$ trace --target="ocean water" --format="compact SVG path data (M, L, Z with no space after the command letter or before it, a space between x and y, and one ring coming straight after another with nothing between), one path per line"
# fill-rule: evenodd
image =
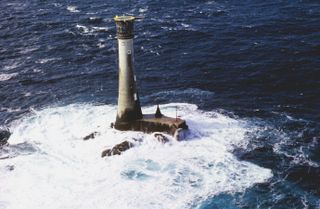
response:
M320 208L320 38L320 2L311 0L273 1L152 1L82 1L12 1L2 0L0 4L0 126L9 127L12 133L8 146L0 147L0 209L49 208L156 208L197 209L288 208L299 209ZM120 132L110 128L110 123L115 121L118 85L117 78L117 47L113 17L118 14L132 14L146 17L135 24L135 69L144 113L153 113L158 103L164 114L174 117L178 106L178 115L186 120L190 128L188 135L183 141L177 142L169 136L170 142L164 145L155 142L151 135L137 132ZM100 158L101 152L124 140L132 141L136 146L119 156ZM94 140L85 141L81 138L95 131L100 132Z

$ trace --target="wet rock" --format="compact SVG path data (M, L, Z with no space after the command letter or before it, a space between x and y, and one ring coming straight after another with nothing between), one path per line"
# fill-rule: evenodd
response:
M4 128L0 128L0 147L7 144L7 140L8 140L11 134L9 130L10 129Z
M134 144L128 141L125 141L121 143L114 146L113 148L105 150L101 153L101 157L116 155L121 155L121 153L129 149L134 146Z
M83 140L85 140L94 139L95 137L98 133L99 132L94 132L84 137Z
M165 143L169 142L169 140L166 136L161 133L154 133L154 136L157 141L164 144Z
M185 129L183 128L179 128L175 131L174 136L174 138L178 141L180 141L184 139L185 137Z

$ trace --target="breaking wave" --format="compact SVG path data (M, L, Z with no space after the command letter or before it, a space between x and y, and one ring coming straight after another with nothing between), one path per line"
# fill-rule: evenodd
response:
M19 74L17 73L11 73L9 74L0 74L0 81L4 81L9 80L12 78L17 76Z
M80 12L77 7L78 6L73 6L69 5L68 7L67 5L67 9L69 12L76 13Z
M198 109L196 105L181 103L172 103L161 106L163 113L169 116L175 117L177 105L179 109L179 115L186 119L190 129L187 138L183 141L177 142L172 139L169 144L161 144L153 139L151 135L133 131L121 132L110 128L109 124L114 121L116 113L116 106L107 105L97 106L86 104L72 105L61 107L53 107L37 111L11 124L12 135L9 140L10 145L2 155L6 155L8 159L0 160L0 208L10 209L31 208L36 209L45 208L49 209L54 208L121 208L125 209L140 208L198 208L206 199L221 193L230 193L241 192L257 183L267 181L272 175L271 170L263 168L248 162L238 160L231 152L234 146L246 146L246 133L250 131L245 121L234 119L216 112L204 112ZM139 139L135 147L125 152L121 155L104 158L99 157L102 151L124 140ZM81 138L95 131L99 132L95 139L85 141ZM156 107L152 106L142 110L146 113L153 113ZM30 152L23 151L18 146L25 146Z

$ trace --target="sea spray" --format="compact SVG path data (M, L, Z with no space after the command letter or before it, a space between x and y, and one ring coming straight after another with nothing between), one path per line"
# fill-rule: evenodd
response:
M163 113L174 118L177 105L179 109L179 116L187 120L190 128L188 137L183 141L177 142L171 139L170 143L164 145L153 140L151 135L133 131L121 132L110 128L109 124L114 121L116 113L116 107L111 105L96 106L88 104L70 105L62 107L55 107L39 110L11 124L12 135L9 140L10 145L18 146L22 143L26 143L35 148L28 154L16 155L11 158L0 161L0 208L13 209L31 208L36 209L45 208L49 209L64 208L121 208L125 209L140 208L189 208L198 207L206 198L225 192L230 193L241 192L257 183L265 182L272 176L271 171L248 162L240 161L230 152L234 146L242 146L246 144L245 134L250 131L245 121L231 118L215 112L205 112L197 109L197 105L178 103L174 103L161 106ZM138 139L137 145L121 155L104 158L100 157L101 151L127 139ZM83 136L95 131L100 133L95 139L83 141ZM155 111L156 106L151 106L142 110L147 113ZM6 169L9 165L14 166L14 170Z

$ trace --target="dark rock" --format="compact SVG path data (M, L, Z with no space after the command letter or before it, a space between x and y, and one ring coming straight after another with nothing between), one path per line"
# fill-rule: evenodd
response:
M98 133L99 132L94 132L84 137L83 140L85 140L94 139L95 137Z
M184 139L185 137L185 133L186 129L182 128L178 128L174 133L174 138L178 141L180 141Z
M113 148L105 150L102 152L101 157L116 155L121 155L121 153L129 149L134 146L134 144L130 142L126 141L123 142L114 146Z
M114 128L121 131L125 131L129 130L136 131L141 131L146 133L163 132L167 133L173 136L175 133L177 129L181 128L187 130L188 128L186 121L179 118L173 118L163 115L159 118L154 114L144 114L142 119L135 120L128 122L119 122L115 124Z
M154 136L157 141L163 143L163 144L169 142L169 140L166 136L161 133L154 133Z
M102 151L101 156L102 158L106 156L111 156L111 149L107 149L107 150Z
M9 130L6 128L0 128L0 147L6 144L7 144L7 140L8 140L11 134Z

